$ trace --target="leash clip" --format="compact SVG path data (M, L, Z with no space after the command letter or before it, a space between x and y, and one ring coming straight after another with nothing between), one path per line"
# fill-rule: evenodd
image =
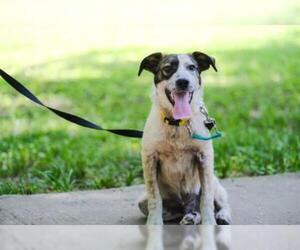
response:
M213 129L216 125L215 119L211 118L207 118L204 122L204 124L208 130L209 130Z
M216 127L216 122L214 118L209 117L208 111L207 110L203 104L200 107L200 112L205 116L206 120L204 122L205 127L209 130L211 130Z
M191 133L191 130L188 128L192 138L194 139L207 141L210 140L222 137L222 133L221 132L217 130L216 122L214 118L209 117L208 112L204 105L202 105L204 104L200 105L200 111L205 117L206 118L203 123L204 123L205 126L210 132L213 128L215 131L215 133L207 137L200 135L196 133Z

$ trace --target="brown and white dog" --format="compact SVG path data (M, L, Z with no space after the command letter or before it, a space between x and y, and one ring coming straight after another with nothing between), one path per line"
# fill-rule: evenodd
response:
M145 126L142 142L142 154L144 177L147 194L139 203L140 210L147 216L147 225L159 225L168 220L179 219L181 224L231 224L230 210L225 189L221 185L214 173L214 156L212 140L205 141L194 139L190 135L194 133L209 136L209 131L204 124L206 118L204 114L200 112L200 107L204 107L202 95L203 89L200 74L211 66L217 71L214 58L200 52L195 52L191 54L178 54L164 55L160 53L154 53L143 59L140 65L139 76L144 69L154 74L154 84L152 96L152 107Z

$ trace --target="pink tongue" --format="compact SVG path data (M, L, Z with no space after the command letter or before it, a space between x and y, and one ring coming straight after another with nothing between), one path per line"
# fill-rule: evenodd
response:
M189 93L187 92L183 92L177 93L175 92L173 96L175 104L173 110L173 118L176 119L187 119L191 117L192 115L192 111L191 107L189 103Z

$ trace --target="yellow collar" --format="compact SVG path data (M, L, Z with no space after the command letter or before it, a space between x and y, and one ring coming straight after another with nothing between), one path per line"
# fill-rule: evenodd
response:
M169 125L176 126L183 126L188 124L189 119L175 119L167 117L164 112L161 112L161 115L163 122Z

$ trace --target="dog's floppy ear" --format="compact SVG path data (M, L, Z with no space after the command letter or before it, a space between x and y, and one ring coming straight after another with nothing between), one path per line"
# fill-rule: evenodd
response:
M213 67L216 72L217 72L216 63L215 65L215 60L214 58L207 55L201 52L200 52L197 51L192 53L193 58L195 59L198 65L200 72L207 70L211 66Z
M163 56L162 53L158 52L159 53L154 53L144 58L141 63L140 66L138 74L139 77L140 75L144 69L153 73L154 74L156 73L158 65L161 60Z

